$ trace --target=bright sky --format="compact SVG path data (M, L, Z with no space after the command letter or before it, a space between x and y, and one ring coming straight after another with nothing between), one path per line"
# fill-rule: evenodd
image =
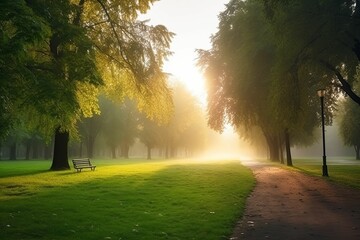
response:
M211 49L211 35L218 31L218 15L225 9L225 5L231 0L160 0L154 4L144 19L149 19L152 25L162 24L166 26L168 30L176 34L171 45L171 51L175 53L167 60L164 66L164 71L171 74L177 79L184 83L189 89L201 102L205 107L206 101L206 94L204 80L202 75L196 64L197 54L196 49ZM221 158L226 153L235 155L244 159L246 155L250 155L250 146L240 147L245 144L239 140L237 134L233 131L232 127L228 125L221 136L223 140L219 139L213 147L213 152L208 152L212 156L221 153Z
M196 65L196 60L197 56L196 49L211 49L210 36L217 32L218 22L218 14L225 9L225 5L230 0L160 0L154 4L146 16L152 25L162 24L166 26L168 30L177 34L173 39L170 50L174 53L164 65L164 71L173 75L175 79L182 81L189 89L204 105L206 100L206 92L204 86L204 80Z

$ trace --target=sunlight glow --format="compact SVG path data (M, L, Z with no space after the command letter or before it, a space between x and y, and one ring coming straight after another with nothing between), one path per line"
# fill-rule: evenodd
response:
M206 106L207 94L205 88L205 81L202 75L194 65L188 64L178 64L183 66L182 68L176 67L179 65L177 64L173 64L173 62L168 62L165 66L165 70L166 72L170 72L174 74L175 79L183 83L187 88L199 101L204 108ZM179 63L179 61L176 62Z
M171 81L179 81L184 84L193 95L199 99L199 103L205 108L207 103L206 83L202 74L197 66L197 60L198 56L196 49L211 49L211 36L218 31L218 26L219 22L218 15L224 8L228 0L199 0L195 1L191 0L168 0L166 1L159 1L154 4L148 13L143 16L143 19L149 20L151 24L163 24L175 35L171 43L171 51L174 53L164 62L163 71L169 74ZM253 154L252 149L249 145L239 138L229 124L221 135L214 132L209 134L206 153L198 157L209 160L214 159L250 159Z
M189 89L195 96L199 98L200 102L205 105L206 103L207 94L205 88L205 81L203 78L201 73L196 69L192 68L193 69L189 69L185 72L183 74L181 77L182 80Z
M172 40L171 49L173 53L164 64L164 71L172 75L172 77L184 83L194 96L198 98L203 107L206 103L206 97L205 82L203 77L196 65L197 54L195 49L209 49L211 46L211 35L217 32L217 27L219 22L218 15L224 8L228 0L180 0L167 0L165 1L159 1L155 2L149 11L140 18L144 20L149 20L152 25L160 24L164 25L172 32L176 34Z
M205 152L199 156L202 159L208 161L219 159L224 160L240 160L244 161L253 159L255 155L253 147L248 143L241 139L238 135L234 130L231 125L227 124L225 128L224 132L221 134L214 135L209 143L209 145L206 152Z

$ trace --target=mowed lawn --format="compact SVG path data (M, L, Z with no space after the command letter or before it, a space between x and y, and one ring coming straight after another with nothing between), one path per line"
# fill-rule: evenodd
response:
M339 160L334 163L334 161L327 163L329 177L324 179L330 180L329 181L347 185L351 187L360 189L360 164L356 161L352 164L342 164L342 162L346 162L346 160ZM322 162L318 160L310 159L296 159L292 162L294 162L295 169L299 170L308 174L318 176L322 176ZM313 163L316 162L316 164Z
M95 160L96 171L92 172L87 170L78 174L74 170L55 172L47 171L51 163L47 161L0 161L0 239L146 239L227 239L236 222L243 212L245 200L254 186L255 181L251 171L242 166L239 161L198 161L182 160L158 161L136 160L127 161Z

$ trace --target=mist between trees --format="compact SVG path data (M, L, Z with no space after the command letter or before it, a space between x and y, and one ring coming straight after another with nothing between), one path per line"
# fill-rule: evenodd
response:
M331 125L335 116L339 118L340 134L346 145L354 146L358 159L360 147L359 128L360 30L359 24L360 8L359 1L331 0L327 1L315 0L273 1L267 0L231 0L219 17L219 30L212 38L212 49L199 51L199 64L207 80L208 105L206 111L202 110L191 95L179 86L169 86L169 77L162 69L164 61L171 55L170 44L174 34L163 25L151 26L145 21L139 21L138 16L150 8L154 0L135 1L110 0L106 1L6 1L0 1L0 130L2 158L36 158L43 154L46 159L52 157L51 170L69 170L68 156L85 156L131 157L130 147L138 141L145 145L148 159L155 148L161 157L192 156L206 149L209 142L217 142L206 126L221 132L230 124L241 137L254 147L255 152L272 160L284 162L285 154L288 166L292 164L290 147L310 145L316 141L320 117L320 103L316 91L321 88L326 90L325 103L325 124Z
M216 132L208 127L205 118L205 111L196 98L182 85L178 85L174 88L175 110L174 117L168 125L160 125L148 119L136 109L134 102L127 99L123 104L115 103L105 98L100 98L100 106L101 114L86 118L78 123L79 135L71 139L69 145L69 157L90 157L107 159L132 158L175 158L192 157L210 159L239 159L246 160L250 158L265 158L269 156L266 148L265 139L257 139L264 144L257 146L252 146L233 132L233 129L228 129L222 134ZM46 143L39 133L31 133L19 129L1 143L0 154L2 160L8 159L12 160L19 159L52 159L53 142ZM339 125L335 122L334 126L328 127L327 131L328 141L328 152L331 157L354 157L354 149L344 146L339 136ZM309 146L296 146L292 148L294 157L300 158L305 157L319 158L321 154L321 143L318 141Z
M175 83L173 87L174 114L168 123L161 124L151 120L144 114L138 111L135 101L127 99L122 103L112 101L104 97L100 97L100 114L81 119L77 124L78 134L72 137L69 144L69 156L74 157L118 158L145 157L149 159L153 157L157 158L196 157L202 156L208 151L208 157L221 156L236 157L240 156L242 150L249 155L253 153L240 145L237 136L221 135L207 127L205 111L198 101L183 85ZM53 142L46 143L39 133L28 131L18 128L1 144L1 159L50 159L52 156Z

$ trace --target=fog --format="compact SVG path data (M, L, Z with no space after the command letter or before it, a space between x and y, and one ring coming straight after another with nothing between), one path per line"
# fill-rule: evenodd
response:
M196 156L200 158L211 159L238 159L245 160L250 159L255 157L255 152L250 144L241 139L233 130L231 127L227 127L223 133L212 132L204 151Z
M355 152L353 147L345 146L344 145L341 138L339 134L339 130L337 125L335 121L335 125L331 126L326 126L325 138L326 150L326 155L330 158L335 157L333 158L344 157L355 157ZM308 157L322 157L322 139L319 137L316 142L312 145L307 147L303 147L299 146L292 148L292 153L295 158ZM320 132L321 130L319 127L318 131Z

